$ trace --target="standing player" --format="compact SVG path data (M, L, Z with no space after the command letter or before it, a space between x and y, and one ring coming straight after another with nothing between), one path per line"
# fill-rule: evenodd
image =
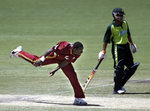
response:
M59 69L63 69L62 70L68 78L69 79L72 86L74 90L75 96L74 105L86 105L87 103L81 98L85 98L85 96L81 87L78 81L77 75L73 67L72 62L75 62L77 58L81 55L83 51L83 47L82 43L78 42L76 42L73 44L71 44L65 41L60 41L62 42L57 43L57 45L52 47L53 48L48 49L46 53L40 57L30 54L22 49L22 46L20 46L15 49L10 53L10 57L18 57L22 58L37 67L38 66L43 66L45 65L57 63L58 65L57 67L50 72L50 76L54 75L56 71L58 71Z
M101 50L98 56L98 59L103 58L105 57L107 44L111 42L112 42L112 55L114 62L114 89L113 93L116 94L122 94L126 92L125 88L123 87L125 84L129 79L135 72L137 68L139 65L139 63L135 63L134 65L133 58L130 48L130 44L131 46L132 52L135 53L137 52L137 48L135 44L132 41L130 32L127 21L124 20L124 16L125 14L122 8L116 8L112 10L112 15L114 19L112 23L108 26L104 37L103 43L103 47L102 52ZM126 69L124 70L125 67L123 66L126 66Z

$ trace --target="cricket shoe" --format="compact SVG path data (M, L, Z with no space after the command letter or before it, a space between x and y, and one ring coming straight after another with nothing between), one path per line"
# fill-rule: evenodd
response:
M75 98L73 105L87 105L87 102L81 98Z
M124 91L125 94L126 90L124 87L123 87L120 89Z
M116 91L114 89L113 94L124 94L126 92L125 88L122 87L121 89Z
M11 51L10 55L11 59L13 57L18 57L18 53L23 50L22 46L18 46L17 48Z

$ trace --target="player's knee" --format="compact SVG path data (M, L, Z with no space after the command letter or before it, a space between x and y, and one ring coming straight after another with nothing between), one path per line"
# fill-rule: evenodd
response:
M129 75L133 75L137 69L140 64L138 61L137 63L136 63L132 66L130 68L126 68L125 70L125 74Z

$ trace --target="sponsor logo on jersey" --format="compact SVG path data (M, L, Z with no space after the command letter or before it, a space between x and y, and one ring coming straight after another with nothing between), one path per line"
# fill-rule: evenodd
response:
M120 33L120 36L122 36L128 32L124 29L124 31L123 29Z

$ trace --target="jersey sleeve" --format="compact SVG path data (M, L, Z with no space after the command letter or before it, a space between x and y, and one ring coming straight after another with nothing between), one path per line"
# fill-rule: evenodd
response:
M107 28L107 29L104 36L103 42L108 43L110 43L111 39L111 32L112 34L111 30L111 26L110 24Z

